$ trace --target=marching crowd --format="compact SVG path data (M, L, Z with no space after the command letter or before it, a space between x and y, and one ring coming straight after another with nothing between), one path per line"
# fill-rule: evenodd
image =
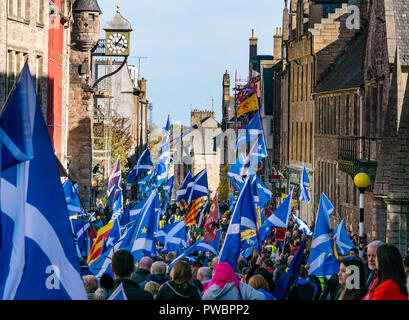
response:
M247 258L240 256L235 271L229 263L218 263L218 257L201 252L197 254L196 261L191 264L187 258L178 259L175 263L175 252L169 252L150 257L144 256L136 269L133 255L127 250L117 250L112 257L112 269L115 279L105 273L99 280L87 270L87 265L83 265L83 280L90 300L107 300L121 284L128 300L277 300L274 294L277 281L286 270L300 247L300 243L306 238L306 244L302 253L302 261L297 280L285 297L289 300L408 300L409 274L409 255L403 257L396 247L377 240L365 244L363 259L359 258L358 237L348 233L356 247L352 248L347 256L339 257L339 272L329 278L308 275L308 271L310 267L308 261L312 237L304 234L298 227L294 219L290 219L287 229L284 244L275 240L275 229L262 245L260 256L255 252ZM161 219L161 226L184 219L184 214L178 209L173 212L171 207L169 214ZM225 213L220 220L222 232L222 240L228 226L230 213L221 203L220 210ZM189 231L190 246L198 237L201 231L191 227ZM107 217L102 212L97 214L96 229L103 225ZM272 207L262 210L266 218L273 213ZM173 261L173 267L169 266Z

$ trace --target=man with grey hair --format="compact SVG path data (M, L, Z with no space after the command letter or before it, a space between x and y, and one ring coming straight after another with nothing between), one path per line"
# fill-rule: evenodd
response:
M146 279L146 282L154 281L161 285L167 281L171 279L166 276L167 267L166 263L165 263L161 261L157 261L152 264L150 272ZM141 288L143 284L140 284Z
M376 254L377 250L381 245L386 244L382 241L378 240L374 240L366 246L367 250L367 258L368 268L370 272L367 281L367 287L369 291L374 290L372 289L376 286L377 280L376 259ZM364 298L365 301L368 297L368 293Z
M197 279L202 283L203 289L204 290L206 289L211 280L212 276L212 270L208 267L200 267L197 274Z
M98 282L97 278L93 275L86 275L82 277L86 291L88 300L93 300L95 291L98 289Z
M145 281L150 273L151 267L153 262L151 258L152 257L143 257L139 263L138 268L133 275L131 280L132 280L138 284L139 284Z

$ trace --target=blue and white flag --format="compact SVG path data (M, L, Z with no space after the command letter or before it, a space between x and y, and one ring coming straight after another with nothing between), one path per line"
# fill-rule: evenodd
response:
M70 216L77 214L82 215L80 214L85 214L85 212L82 207L80 201L78 194L78 186L77 184L73 185L70 179L68 179L63 183L63 187L65 195L67 206L68 211Z
M299 200L309 202L310 200L310 198L307 189L306 189L310 184L307 172L305 166L304 166L301 179L300 188L300 196Z
M241 251L241 232L247 229L253 230L257 230L256 221L256 213L250 186L250 179L247 178L240 194L233 212L231 221L228 228L223 246L220 253L219 262L228 262L236 271L237 260L239 257Z
M262 130L260 119L259 112L256 112L256 113L253 117L240 132L235 144L235 150L237 151L238 148L243 145L259 137L259 135L263 134L263 128Z
M249 153L246 158L245 163L250 165L250 167L253 171L257 171L258 163L262 161L264 158L268 156L267 149L265 143L264 134L261 134L253 145L249 152Z
M181 221L166 225L165 227L156 232L155 239L164 246L163 252L178 251L181 247L185 248L187 246L186 233L185 221L183 220Z
M155 168L154 175L154 185L157 187L159 187L162 183L166 181L167 177L167 168L166 163L162 162L159 162Z
M287 228L288 221L291 210L291 202L293 191L291 191L289 195L284 199L282 203L270 216L262 225L259 230L259 235L260 243L263 243L270 233L272 228L276 227L281 228Z
M121 234L120 229L119 219L115 219L115 220L114 224L107 237L105 243L106 251L110 250L119 240L121 238ZM103 253L102 251L101 254Z
M120 190L116 200L115 201L113 207L113 213L110 221L112 221L116 219L121 219L122 214L124 210L123 209L123 201L122 190Z
M192 184L191 182L193 181L191 173L189 172L185 178L180 188L176 193L177 195L176 202L178 206L182 206L187 208L188 206L189 200L191 193L192 188Z
M150 196L148 196L144 198L129 210L130 221L134 220L136 216L138 216L142 210L145 204L149 197Z
M188 202L190 203L192 201L200 197L207 196L209 195L208 185L207 178L207 171L208 170L204 169L194 176L191 183L190 190L191 190Z
M163 191L165 192L165 196L168 201L170 201L172 196L174 180L174 176L173 176L167 180L164 184L163 187Z
M343 219L333 231L333 239L334 245L336 252L334 252L336 256L343 256L347 254L348 254L350 249L355 247L354 243L352 241L348 235L344 223Z
M232 181L233 186L235 187L237 191L241 191L242 187L243 187L246 176L254 175L255 171L250 167L250 159L242 154L240 154L233 165L230 168L227 174L228 178Z
M120 221L120 225L123 226L127 225L130 221L130 204L129 204L125 207L123 215L121 217Z
M152 186L152 179L153 181L155 171L153 169L150 173L143 178L138 180L138 184L141 191L142 195L145 195L151 191L153 187Z
M17 82L0 116L1 181L0 186L0 230L1 238L0 261L0 300L86 300L87 296L81 277L77 254L74 244L65 198L55 157L45 122L36 95L32 77L26 63Z
M299 218L293 215L293 217L297 225L299 230L305 234L309 236L311 236L313 234L312 232L306 223Z
M332 275L338 273L339 269L339 264L334 254L332 247L332 242L330 238L330 216L335 209L323 192L320 201L315 226L314 233L311 245L311 251L309 259L310 268L307 272L311 275L322 276Z
M113 168L109 177L108 183L107 196L108 196L107 205L109 207L113 207L114 204L118 197L122 189L121 184L121 173L120 156L118 156Z
M142 154L138 160L136 164L130 172L127 178L127 182L130 183L135 183L136 178L142 174L154 169L154 167L151 160L151 157L149 149L146 149Z
M257 199L256 197L255 202L259 203L260 207L263 208L270 200L272 196L272 191L269 190L261 181L257 175L254 175L254 179L253 177L252 182L256 185L257 195Z
M78 257L87 257L88 251L90 250L89 243L88 239L89 241L88 231L90 227L90 223L81 219L70 218L70 221L74 240L75 246L76 244L77 253Z
M115 289L108 299L109 300L128 300L128 299L125 293L122 282L121 282L119 286Z
M175 262L179 259L185 257L189 257L190 253L201 251L210 252L216 255L218 255L219 251L219 247L221 234L221 229L217 229L216 235L215 239L211 242L207 244L206 243L203 237L202 237L191 246L188 248L180 255L176 258L174 260L169 266L170 270L172 268Z
M232 213L234 210L234 206L236 201L233 195L231 194L230 193L229 200L229 209Z

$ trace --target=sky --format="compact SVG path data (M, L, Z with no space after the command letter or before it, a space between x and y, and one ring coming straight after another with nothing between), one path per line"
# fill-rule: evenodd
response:
M258 39L258 55L273 55L273 38L277 27L281 27L284 0L209 0L205 1L191 0L149 0L145 1L131 0L97 0L102 11L101 22L101 38L105 37L103 26L105 22L113 17L116 12L116 6L120 4L120 12L132 25L129 63L138 66L138 57L148 57L140 60L140 75L147 79L147 98L153 105L152 122L161 127L165 126L168 113L172 123L178 121L185 125L190 125L190 113L191 109L212 110L212 99L216 120L221 122L222 84L223 74L227 69L233 85L236 71L238 78L248 79L249 39L253 28Z

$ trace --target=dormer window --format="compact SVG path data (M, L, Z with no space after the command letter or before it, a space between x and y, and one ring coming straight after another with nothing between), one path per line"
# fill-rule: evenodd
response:
M89 20L94 21L95 19L95 14L89 14L88 17Z

